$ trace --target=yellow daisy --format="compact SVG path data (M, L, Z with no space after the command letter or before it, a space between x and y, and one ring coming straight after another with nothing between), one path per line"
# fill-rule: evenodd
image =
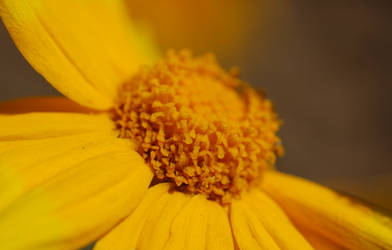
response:
M392 224L390 219L360 204L319 185L274 170L275 157L283 152L276 133L280 123L269 101L238 79L236 71L226 72L218 64L212 55L194 57L187 51L171 52L159 60L146 39L130 24L122 0L72 0L64 1L42 0L0 0L1 17L19 49L33 67L61 92L76 103L62 98L33 98L8 102L1 105L0 125L0 249L76 249L97 240L96 249L342 249L392 249Z

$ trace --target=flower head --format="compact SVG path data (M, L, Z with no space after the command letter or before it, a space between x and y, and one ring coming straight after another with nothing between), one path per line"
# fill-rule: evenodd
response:
M133 139L137 144L137 150L151 167L157 180L174 182L176 186L192 193L204 193L211 199L216 199L224 203L229 203L232 195L239 197L240 193L247 190L259 181L263 171L272 168L275 162L275 152L280 150L280 141L276 134L279 124L270 102L239 80L236 75L225 72L217 63L212 55L195 58L186 50L179 53L170 52L164 61L151 68L145 68L121 88L119 103L115 110L114 118L121 132L121 137Z
M307 249L317 248L386 249L392 248L392 224L390 219L360 204L319 185L274 170L275 157L283 152L276 133L280 124L270 102L239 79L235 70L229 73L223 70L212 56L194 57L188 52L171 52L158 63L154 52L132 27L125 15L122 1L112 0L59 1L45 0L1 0L0 14L20 50L33 67L66 96L74 100L77 104L63 98L37 98L10 102L1 105L0 124L0 248L5 249L75 249L98 239L95 249Z

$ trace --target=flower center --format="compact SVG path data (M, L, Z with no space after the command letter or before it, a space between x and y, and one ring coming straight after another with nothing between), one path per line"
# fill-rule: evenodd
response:
M235 72L227 73L217 63L214 57L210 55L194 58L187 50L178 53L170 52L161 62L150 68L144 68L123 86L114 118L123 138L129 138L137 143L137 150L153 170L156 182L173 182L181 190L193 193L204 193L211 199L224 203L229 203L232 197L239 197L241 192L248 189L260 180L263 170L273 167L277 154L281 154L283 149L276 134L280 124L269 100L261 96L237 78Z

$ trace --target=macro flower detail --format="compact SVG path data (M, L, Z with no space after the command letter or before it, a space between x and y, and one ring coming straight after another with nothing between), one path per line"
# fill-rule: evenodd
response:
M275 170L276 156L284 153L277 133L280 123L270 101L239 79L235 70L227 72L220 67L213 55L194 57L188 51L170 52L158 61L156 51L128 18L121 0L54 1L50 0L1 0L0 15L20 51L35 69L71 101L63 97L29 98L0 104L0 249L77 249L96 241L94 249L342 249L392 249L392 223L389 218L357 202L319 185Z
M152 168L158 181L168 180L192 193L204 193L211 199L218 200L224 203L229 203L232 195L239 197L241 192L246 190L259 181L263 171L272 168L275 162L275 152L282 152L279 139L275 134L280 126L269 100L262 97L232 74L227 73L221 69L212 55L192 59L190 52L183 51L179 53L171 52L164 60L151 69L144 69L122 88L120 101L115 110L115 120L121 132L121 137L133 139L138 145L138 151Z

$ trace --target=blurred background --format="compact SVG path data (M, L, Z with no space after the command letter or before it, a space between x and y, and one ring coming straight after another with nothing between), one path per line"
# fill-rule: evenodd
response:
M191 48L197 53L214 52L225 67L240 66L241 77L257 88L264 89L275 105L284 124L280 132L287 154L278 161L277 167L282 171L305 177L388 209L392 209L392 49L392 2L388 0L300 1L278 0L274 1L256 0L239 1L235 0L194 0L184 1L178 0L156 1L128 0L130 14L134 20L154 34L162 50L169 48ZM60 95L35 72L18 52L4 27L0 23L0 101L28 96Z

